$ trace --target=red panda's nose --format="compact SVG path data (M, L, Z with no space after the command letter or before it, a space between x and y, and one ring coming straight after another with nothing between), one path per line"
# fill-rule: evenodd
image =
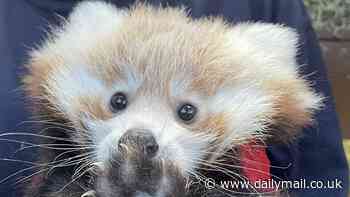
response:
M141 154L147 158L153 158L157 153L159 149L158 143L157 142L154 136L151 131L146 130L142 129L131 129L127 131L126 131L119 140L118 145L121 148L123 148L123 145L134 148Z

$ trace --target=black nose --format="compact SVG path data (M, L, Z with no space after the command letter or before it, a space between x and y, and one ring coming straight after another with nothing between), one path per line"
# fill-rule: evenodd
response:
M159 147L155 138L151 131L140 129L131 129L124 133L120 139L118 144L121 149L123 149L123 145L129 147L134 148L146 157L150 158L154 157L157 153L159 149Z

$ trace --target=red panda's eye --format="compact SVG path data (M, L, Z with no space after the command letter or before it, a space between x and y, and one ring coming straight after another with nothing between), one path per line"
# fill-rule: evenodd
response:
M192 120L193 120L197 113L197 108L194 106L190 104L184 104L178 109L177 113L179 118L184 121L187 122L191 121Z
M112 97L110 101L110 105L112 109L113 112L117 112L123 110L127 107L128 103L127 97L124 93L118 92L116 93L112 96Z

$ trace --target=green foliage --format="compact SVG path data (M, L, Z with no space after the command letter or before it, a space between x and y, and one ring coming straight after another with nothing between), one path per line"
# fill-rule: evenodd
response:
M314 23L314 27L318 30L325 30L331 32L335 34L342 30L350 30L350 0L304 0L305 4L309 10Z

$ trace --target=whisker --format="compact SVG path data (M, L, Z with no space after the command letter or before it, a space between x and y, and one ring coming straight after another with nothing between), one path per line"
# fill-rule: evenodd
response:
M2 133L1 132L0 137L11 136L29 136L43 138L51 139L55 140L71 142L75 143L75 142L66 138L57 137L51 136L41 135L32 133L18 132L11 132L7 133Z
M237 194L246 194L244 195L251 194L260 194L258 193L254 193L240 192L226 189L225 187L222 187L215 183L214 188L212 188L219 192L225 195L232 197L236 197L236 193ZM200 173L197 173L196 176L199 180L200 181L204 183L205 184L208 179L208 178ZM234 193L235 195L233 195Z
M36 175L46 171L50 168L45 168L43 169L31 174L32 175L26 176L25 177L18 180L13 184L16 185L24 182L28 180Z
M39 166L30 166L32 167L25 168L18 171L14 173L13 173L6 177L1 180L0 181L0 185L6 182L12 178L20 174L33 169L41 167Z
M58 194L62 192L66 188L80 178L87 172L91 170L92 169L88 169L84 171L83 172L82 174L77 177L73 179L62 187L59 191L55 192L56 193Z
M283 180L279 177L274 175L261 170L256 169L247 167L245 167L237 165L221 163L216 163L219 165L223 166L236 168L249 170L253 171L258 172L265 175L270 175L274 178L278 179L279 180ZM204 159L203 161L205 161Z

